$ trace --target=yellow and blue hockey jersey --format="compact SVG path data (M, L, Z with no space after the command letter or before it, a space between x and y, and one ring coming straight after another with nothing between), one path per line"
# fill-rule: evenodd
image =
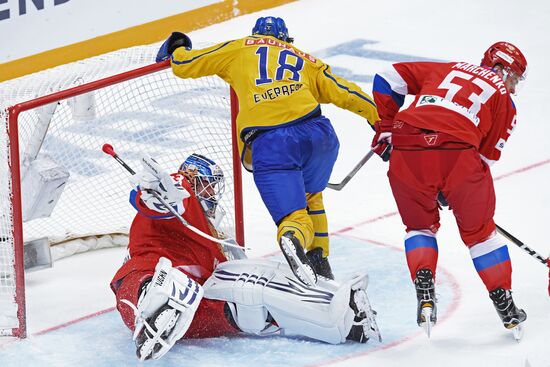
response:
M330 67L320 60L296 48L292 45L270 36L249 36L241 39L226 42L203 49L190 50L180 47L173 53L171 61L172 70L175 75L184 78L196 78L209 75L217 75L231 85L237 94L239 102L239 113L237 119L237 131L240 137L239 150L245 167L251 170L251 161L250 150L246 148L247 139L258 131L301 122L321 112L319 103L332 103L366 118L372 126L379 119L375 103L371 97L355 84L331 74Z

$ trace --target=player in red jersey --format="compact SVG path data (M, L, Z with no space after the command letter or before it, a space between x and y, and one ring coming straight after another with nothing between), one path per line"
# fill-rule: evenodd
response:
M321 280L313 287L308 287L297 281L287 264L273 261L247 259L239 246L222 248L215 240L226 237L218 229L223 211L219 204L224 190L224 178L222 170L216 163L204 156L193 154L184 161L176 174L168 175L152 158L144 157L142 161L144 170L132 177L136 188L130 195L130 201L138 212L130 228L127 259L111 280L111 287L116 296L118 310L124 322L134 333L138 356L141 360L161 358L180 338L202 338L234 334L242 331L259 335L267 335L283 331L303 335L317 340L336 344L351 340L364 343L371 337L381 338L366 294L367 274L359 275L341 283L330 280ZM175 216L176 211L186 222L186 226ZM173 208L173 212L167 209L166 204ZM191 230L190 225L202 233Z
M154 276L157 263L168 274L177 277L173 284L179 290L180 284L182 292L195 297L196 301L185 300L190 302L196 314L185 335L189 337L213 337L237 332L224 315L224 303L212 300L199 301L203 293L195 283L203 284L212 273L217 264L227 260L218 244L203 238L186 227L176 218L152 195L145 189L152 189L162 193L165 198L182 216L190 224L205 233L217 236L217 232L212 224L216 212L218 200L223 193L223 175L219 167L212 161L202 156L193 154L182 165L178 173L158 178L152 172L144 171L133 177L135 182L139 186L131 192L130 203L139 211L132 223L129 234L128 255L122 267L117 271L110 285L116 296L118 309L126 325L136 331L134 335L138 345L138 357L147 357L142 351L148 348L145 340L139 340L145 336L144 323L134 319L134 310L124 300L143 308L138 299L139 295L144 295ZM151 306L151 312L156 312L159 306ZM165 262L160 265L160 258L168 260L171 264ZM188 285L187 276L191 277L194 281Z
M516 124L516 109L510 94L515 94L526 75L527 61L519 49L508 42L497 42L485 52L480 66L464 62L409 62L397 63L389 70L374 77L373 93L381 120L376 127L377 133L373 142L374 147L392 146L388 175L392 190L403 222L406 226L405 248L409 270L416 287L418 302L417 321L428 333L436 320L435 295L434 285L438 252L436 233L440 225L438 196L445 198L452 209L463 241L469 249L474 265L490 296L505 327L512 330L527 318L525 312L515 306L511 294L511 263L505 240L497 235L493 217L495 209L495 194L489 166L500 158L501 152ZM416 96L407 109L399 111L407 94Z

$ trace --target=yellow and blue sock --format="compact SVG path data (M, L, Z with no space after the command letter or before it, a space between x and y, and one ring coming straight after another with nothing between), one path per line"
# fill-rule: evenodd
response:
M281 236L288 231L293 231L296 238L297 238L304 249L310 248L313 238L313 224L311 219L306 210L307 209L299 209L284 217L278 226L277 239L280 243Z
M317 193L312 193L306 194L307 202L307 212L312 222L314 235L313 240L310 246L306 248L308 251L318 247L323 248L323 257L327 257L329 254L329 242L328 223L323 201L322 191Z

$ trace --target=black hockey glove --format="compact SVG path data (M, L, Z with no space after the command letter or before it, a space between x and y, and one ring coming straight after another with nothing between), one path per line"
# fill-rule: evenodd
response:
M156 62L164 61L170 59L173 53L176 49L180 47L184 47L188 50L192 50L192 43L190 38L186 34L179 32L173 32L165 42L161 46L157 54L156 58Z

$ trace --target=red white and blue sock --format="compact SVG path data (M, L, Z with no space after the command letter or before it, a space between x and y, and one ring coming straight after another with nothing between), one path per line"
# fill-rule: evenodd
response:
M427 230L415 230L409 231L405 237L405 248L407 261L412 281L416 278L416 272L421 269L430 269L435 277L438 257L438 247L435 233Z
M506 289L511 289L511 278L512 268L508 249L503 239L495 235L494 236L482 242L476 244L470 247L470 252L475 268L486 287L489 292L500 287Z

